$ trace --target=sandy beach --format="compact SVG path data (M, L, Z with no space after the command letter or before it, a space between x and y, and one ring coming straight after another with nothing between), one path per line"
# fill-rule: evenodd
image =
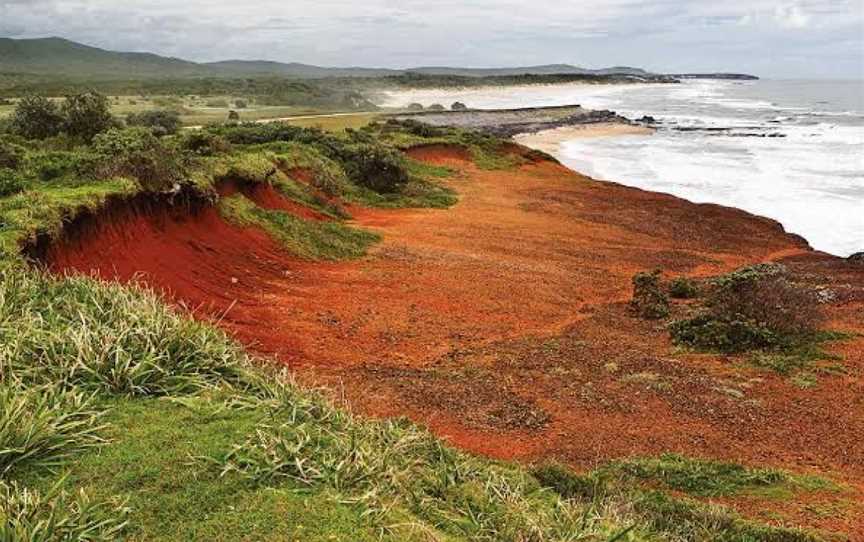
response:
M513 137L514 142L557 156L561 143L576 138L587 138L632 135L645 135L653 133L654 129L646 126L617 123L599 123L591 124L568 126L551 129L533 133L520 134Z

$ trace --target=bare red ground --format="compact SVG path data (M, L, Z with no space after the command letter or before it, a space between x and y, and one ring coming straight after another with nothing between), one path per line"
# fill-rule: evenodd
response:
M850 486L830 503L843 509L834 514L823 514L821 500L811 507L777 503L776 510L793 523L839 531L864 540L864 384L864 338L834 343L830 350L842 356L845 373L819 375L816 386L803 390L787 377L751 368L737 359L676 352L662 324L630 318L626 308L633 273L658 266L671 275L707 276L755 262L780 259L840 294L827 308L834 328L864 331L864 269L812 250L770 220L715 205L696 205L671 196L590 180L553 163L542 162L513 171L482 171L465 161L465 152L438 146L412 150L412 157L459 168L461 172L451 183L462 199L452 210L352 210L358 224L382 233L384 240L369 257L357 262L311 263L288 259L263 233L231 227L209 209L191 213L143 207L113 211L47 252L46 260L54 271L91 271L125 280L142 271L146 282L189 304L230 308L220 323L253 349L276 357L295 369L303 381L330 386L360 412L378 416L407 415L463 448L501 458L531 460L554 457L585 468L612 458L672 452L821 473ZM754 515L772 503L741 502L741 511Z

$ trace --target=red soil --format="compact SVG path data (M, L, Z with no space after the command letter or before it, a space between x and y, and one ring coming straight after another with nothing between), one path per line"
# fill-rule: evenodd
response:
M461 195L461 202L451 210L363 210L354 214L358 224L380 232L385 240L362 262L312 263L290 260L263 233L229 226L211 210L165 209L163 205L112 207L98 220L89 219L43 255L55 272L96 270L101 276L126 280L143 271L143 280L185 303L231 309L219 323L255 350L272 355L294 368L302 381L331 386L359 411L376 416L407 415L463 448L501 458L527 460L555 457L585 469L610 458L671 452L823 473L849 484L850 490L832 498L846 508L834 515L798 509L786 514L791 522L864 536L864 380L864 337L831 344L830 350L842 356L845 373L819 375L816 387L801 390L790 378L744 366L735 359L675 352L662 325L629 317L626 307L633 273L658 266L672 275L709 276L755 262L779 259L839 293L827 308L834 328L864 331L864 269L812 250L771 220L715 205L696 205L674 197L587 179L555 164L542 162L513 171L481 171L464 161L465 152L441 146L410 150L411 157L458 167L462 173L450 183ZM772 505L740 504L746 514Z

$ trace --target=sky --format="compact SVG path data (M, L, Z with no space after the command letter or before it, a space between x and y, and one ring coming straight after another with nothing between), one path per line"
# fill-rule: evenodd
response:
M659 72L737 71L778 78L864 78L864 0L441 0L437 1L401 0L0 0L0 36L17 38L57 36L112 50L144 51L202 61L233 59L261 59L332 66L409 67L436 65L487 67L564 63L596 68L617 65L636 66Z

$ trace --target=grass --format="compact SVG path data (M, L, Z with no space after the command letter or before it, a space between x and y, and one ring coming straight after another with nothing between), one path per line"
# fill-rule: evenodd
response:
M3 426L21 426L22 413L34 411L40 426L52 427L51 446L13 463L1 477L7 528L30 534L36 525L48 525L47 540L62 539L64 533L88 532L88 539L169 540L485 540L489 541L656 540L675 530L684 540L701 540L700 534L714 533L718 540L772 540L740 534L793 532L744 522L719 509L711 509L621 484L612 492L599 474L591 474L593 491L583 478L561 468L558 478L455 451L423 429L403 420L374 421L358 418L248 356L218 330L172 311L146 290L78 278L54 279L40 273L9 269L0 279L0 359L4 359L3 384L19 394L25 389L44 389L89 398L87 403L49 402L59 408L3 408L0 413ZM0 450L19 449L15 432L0 432ZM584 489L563 491L560 480L570 480ZM85 425L65 424L63 420L80 419L84 410ZM671 525L675 517L686 518L688 527ZM12 401L31 401L32 396L11 394ZM55 516L63 520L61 526L45 523ZM26 535L9 535L6 539L35 539ZM812 540L798 535L783 540Z
M294 255L311 260L338 260L359 258L364 255L370 246L381 239L379 235L335 222L318 222L301 219L286 212L263 209L241 195L221 199L219 205L220 211L225 218L240 226L254 226L264 230Z

